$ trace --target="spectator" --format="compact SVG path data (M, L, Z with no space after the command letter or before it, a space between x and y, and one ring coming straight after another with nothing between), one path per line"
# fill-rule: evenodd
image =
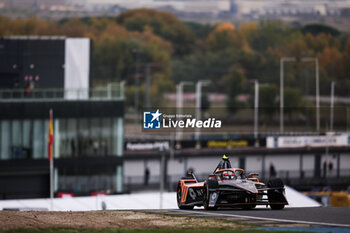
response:
M30 84L28 83L26 83L26 89L25 87L26 91L26 95L29 96L30 92Z
M276 177L277 174L275 168L273 164L271 162L269 170L270 172L270 177Z
M144 179L144 185L148 186L149 182L150 172L148 168L148 166L145 170Z
M328 166L329 174L331 174L333 169L333 162L331 161L329 161Z

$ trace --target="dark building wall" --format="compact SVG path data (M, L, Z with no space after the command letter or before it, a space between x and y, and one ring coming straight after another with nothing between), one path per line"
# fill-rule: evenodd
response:
M49 173L45 174L23 174L8 176L0 176L0 199L12 199L35 198L45 198L49 196Z
M49 161L46 159L39 159L35 160L29 159L25 159L21 160L12 160L0 161L0 199L42 198L47 198L49 195ZM67 158L55 159L55 168L65 175L81 176L83 171L87 171L90 173L104 173L113 174L115 171L115 167L122 164L122 159L114 156L107 156L102 159L98 157ZM74 193L77 195L87 195L90 193ZM61 191L65 191L72 192L72 190L58 190ZM89 192L97 191L92 188Z
M31 198L43 198L49 196L49 165L48 160L8 160L6 161L0 161L0 199L8 199Z
M64 86L65 41L63 38L59 39L54 39L50 38L46 39L3 38L0 38L0 88L12 88L16 87L20 88L24 88L29 84L30 80L27 80L31 77L36 88L63 88ZM40 78L36 81L36 77Z

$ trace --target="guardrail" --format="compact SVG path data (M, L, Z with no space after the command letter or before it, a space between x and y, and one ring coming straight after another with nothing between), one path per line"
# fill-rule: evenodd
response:
M291 179L318 178L322 178L323 177L322 173L320 177L315 177L314 170L312 169L305 169L304 172L304 176L302 177L299 175L301 174L299 170L281 170L276 173L278 178L286 179L290 178ZM137 176L124 176L124 184L145 184L145 176L139 175ZM147 183L151 184L155 184L160 182L160 176L156 175L150 175ZM176 182L185 175L168 175L166 179L169 182ZM350 169L340 169L339 176L342 177L350 177ZM337 178L337 174L336 170L328 171L327 172L326 178L332 179L333 178ZM260 176L260 178L265 177L267 180L270 176L267 170L264 175L261 171L247 171L247 173L253 172L257 172ZM206 179L209 175L209 173L196 173L197 178L200 180Z
M304 177L300 177L300 171L294 170L288 171L282 170L277 173L277 177L282 179L285 183L287 185L291 186L305 190L305 184L307 184L307 190L311 191L313 189L323 187L329 187L333 186L338 189L340 188L344 189L348 186L345 180L349 179L350 175L350 169L340 169L339 179L337 178L337 174L335 170L327 174L325 178L319 177L315 177L314 170L305 170ZM147 182L145 176L137 175L139 176L124 176L124 185L125 189L129 191L150 190L155 190L159 189L160 179L160 175L149 175ZM178 180L184 175L168 175L166 178L165 188L170 191L175 191ZM209 173L196 173L198 180L203 181L208 177ZM265 172L265 176L262 172L257 171L262 179L262 181L268 181L270 176L268 172Z
M100 87L81 89L83 88L75 89L51 88L43 89L45 88L21 89L0 89L0 101L31 101L36 100L40 101L49 100L97 100L120 99L124 99L124 89L123 85L117 84L110 84L104 87Z

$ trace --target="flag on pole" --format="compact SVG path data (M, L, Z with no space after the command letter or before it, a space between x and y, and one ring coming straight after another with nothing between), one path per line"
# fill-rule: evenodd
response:
M48 144L48 157L50 169L50 209L51 211L54 210L53 207L54 187L53 172L54 167L53 164L53 144L54 140L53 129L53 112L51 108L49 114L50 115L49 117Z
M50 110L49 127L48 145L48 160L51 161L53 156L53 143L54 139L53 130L53 112L51 108Z

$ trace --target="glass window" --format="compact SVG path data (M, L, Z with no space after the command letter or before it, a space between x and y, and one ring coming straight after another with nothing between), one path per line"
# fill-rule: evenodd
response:
M78 122L78 155L81 156L89 156L87 155L91 154L92 146L92 141L90 137L89 139L89 129L88 120L86 119L79 119Z
M43 152L43 142L44 134L43 121L41 120L34 120L33 123L33 158L42 158L44 157Z
M31 134L30 136L31 130L31 121L29 120L24 120L22 123L23 128L22 137L22 146L25 148L30 148L31 146L30 140L31 136L30 138Z
M22 132L21 131L21 122L18 120L13 120L12 123L12 129L11 133L12 139L12 147L20 147L21 145Z
M123 156L124 146L124 119L121 117L119 117L118 120L118 139L117 144L118 146L117 151L117 155L119 156Z
M1 132L0 139L1 139L0 144L0 158L3 159L9 159L10 157L10 148L11 140L10 133L11 133L10 128L10 121L1 121L0 128Z
M78 156L78 144L77 125L77 119L68 119L66 123L66 129L64 129L67 133L67 153L68 153L67 155L74 157Z
M117 118L113 119L113 151L112 153L113 155L122 156L123 152L123 130L124 132L123 125L123 119L121 118Z
M21 149L22 157L25 158L32 158L32 144L30 140L32 139L31 134L32 134L31 131L32 124L30 120L23 120L22 123L22 145Z
M105 156L110 155L113 153L112 150L113 145L112 136L113 138L112 131L113 127L112 126L112 119L110 118L102 118L101 140L101 142L100 156Z
M123 151L123 118L107 118L77 119L72 118L68 119L55 119L54 123L55 143L54 147L55 157L61 157L94 156L98 156L102 157L110 155L122 155ZM47 158L48 150L48 133L49 119L39 120L32 120L26 119L24 120L0 121L0 159L23 158L29 158L40 159Z
M97 156L101 155L102 142L101 137L101 119L99 118L95 118L90 120L90 138L92 141L92 152L91 156Z
M90 193L103 191L109 193L115 193L115 182L113 182L115 178L116 174L113 168L97 167L93 169L80 167L78 168L65 168L58 171L59 176L58 181L58 192L73 192L76 194L85 193Z
M41 158L48 158L48 141L49 137L48 139L49 127L49 120L44 120L41 122L45 125L43 125L43 129L42 148L43 153Z
M68 137L67 129L67 120L65 119L59 119L59 130L58 128L59 134L58 132L59 137L57 139L55 138L56 141L59 140L59 157L66 157L71 154L70 147L70 141Z

